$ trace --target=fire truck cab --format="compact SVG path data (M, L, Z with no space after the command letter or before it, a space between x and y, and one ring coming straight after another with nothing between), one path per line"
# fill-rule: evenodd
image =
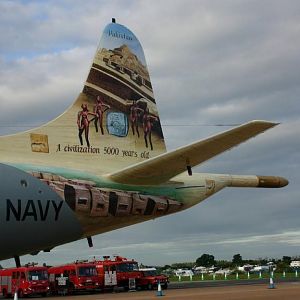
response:
M67 294L73 293L77 291L95 291L100 289L99 279L97 275L96 267L93 263L89 263L85 261L76 261L76 262L64 265L52 267L48 268L50 287L51 293L56 294L62 293Z
M136 289L138 280L141 278L141 273L139 270L137 261L131 260L127 260L126 258L119 256L115 256L114 260L107 256L103 256L104 260L98 261L96 259L95 263L97 270L98 275L100 279L101 285L105 288L112 287L116 287L114 286L120 287L131 290Z
M45 297L49 291L49 287L47 267L35 266L37 265L33 263L20 267L16 268L2 269L0 271L0 293L5 297L9 297L13 296L17 292L19 298L31 295L41 295Z

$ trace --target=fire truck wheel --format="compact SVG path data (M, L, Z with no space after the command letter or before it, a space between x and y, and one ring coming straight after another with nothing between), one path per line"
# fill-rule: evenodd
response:
M149 289L147 290L152 290L153 288L153 286L150 282L147 287Z
M4 289L3 288L2 293L4 297L4 298L8 298L8 294L6 289Z
M67 293L70 294L74 294L75 290L75 287L73 283L69 283L68 288L68 289Z
M46 297L47 296L47 292L45 292L41 294L42 297Z
M19 289L18 292L18 297L20 298L24 298L24 293L22 289Z
M167 283L163 285L163 289L167 289L168 288L168 284Z

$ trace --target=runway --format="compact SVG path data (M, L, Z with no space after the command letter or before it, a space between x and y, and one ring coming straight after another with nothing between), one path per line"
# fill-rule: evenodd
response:
M300 294L300 281L295 281L291 282L277 282L274 289L269 289L266 283L242 285L215 285L214 287L202 286L200 287L196 285L193 288L183 283L180 288L173 287L173 288L163 291L164 296L163 299L202 299L208 300L212 299L217 300L224 300L228 299L233 300L237 299L246 300L254 299L261 300L270 299L275 300L294 299L298 299ZM78 300L100 300L105 299L112 300L116 300L120 299L124 300L129 299L137 300L144 299L157 299L156 290L151 291L124 292L116 293L105 293L64 296L48 297L46 298L32 297L32 299L41 299L58 300L60 299L69 300L73 299Z
M300 282L285 282L277 284L275 289L268 289L268 286L264 284L231 286L222 286L214 288L209 287L178 289L172 289L164 291L164 295L163 299L168 299L179 300L187 299L191 300L196 299L233 300L237 299L246 300L261 300L270 299L275 300L294 299L298 299L300 294ZM103 294L83 295L59 297L48 297L45 299L52 299L52 300L61 298L67 300L74 299L78 300L85 299L89 299L102 300L100 299L116 300L120 299L125 300L132 299L134 300L157 299L156 291L141 291L137 292L128 292L108 294L108 293Z

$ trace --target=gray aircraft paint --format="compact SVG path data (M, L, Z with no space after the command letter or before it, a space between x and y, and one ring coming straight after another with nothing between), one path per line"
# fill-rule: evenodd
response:
M33 252L37 249L48 249L60 244L79 239L82 237L82 229L75 215L66 203L50 188L44 183L29 174L11 166L0 164L0 188L1 192L0 199L0 231L6 234L1 236L1 252L0 259L5 259L17 255Z

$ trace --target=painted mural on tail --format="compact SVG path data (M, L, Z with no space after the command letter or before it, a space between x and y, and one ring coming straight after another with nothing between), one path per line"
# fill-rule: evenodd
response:
M81 105L90 105L93 109L93 114L91 114L95 129L99 139L105 141L104 134L125 138L125 140L114 140L114 145L116 148L119 143L128 145L130 153L135 157L143 151L147 152L142 158L150 158L149 151L155 150L157 154L166 151L163 135L149 74L143 50L138 40L132 32L122 25L111 23L105 28L84 88L83 93L88 101L86 104L83 99Z
M105 28L82 92L75 104L78 111L77 119L79 144L82 146L99 148L99 151L105 155L112 155L116 159L122 159L131 158L131 162L150 158L166 151L165 143L148 70L142 47L135 35L125 27L119 24L111 23Z

